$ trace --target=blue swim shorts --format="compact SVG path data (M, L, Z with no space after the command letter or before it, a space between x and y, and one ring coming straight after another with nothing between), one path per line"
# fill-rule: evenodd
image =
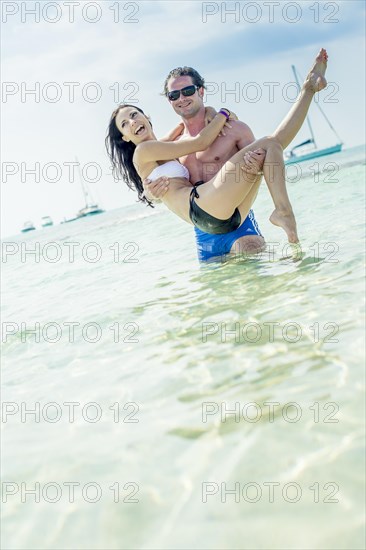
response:
M194 227L198 257L200 261L207 261L215 257L224 256L229 253L234 242L242 236L254 236L252 235L262 236L252 210L250 210L247 217L241 225L235 230L231 232L223 234L210 234L202 231L196 227Z

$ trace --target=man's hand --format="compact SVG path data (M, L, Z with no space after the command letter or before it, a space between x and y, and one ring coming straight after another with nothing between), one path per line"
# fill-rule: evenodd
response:
M256 150L245 153L244 158L244 166L241 166L241 168L244 172L256 175L261 175L266 153L265 149L258 149Z
M148 200L153 201L157 201L162 199L167 192L169 187L169 178L164 176L152 181L148 179L143 180L144 195Z

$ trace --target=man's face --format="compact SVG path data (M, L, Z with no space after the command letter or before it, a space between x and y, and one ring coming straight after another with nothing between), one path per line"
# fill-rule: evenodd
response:
M175 101L168 100L175 111L178 115L184 118L190 118L197 114L203 105L203 88L199 88L193 95L185 97L181 93L179 98ZM193 85L192 77L188 76L171 77L167 83L168 91L180 90L185 87Z

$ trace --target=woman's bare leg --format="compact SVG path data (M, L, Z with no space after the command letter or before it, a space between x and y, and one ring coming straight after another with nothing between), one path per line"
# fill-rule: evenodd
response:
M201 188L198 204L210 214L220 219L226 219L232 214L233 208L238 207L243 220L247 216L258 192L260 181L256 176L242 170L245 166L243 153L262 148L267 152L263 168L264 176L276 208L269 219L272 223L283 228L287 234L289 241L294 243L298 242L295 220L287 192L285 178L285 171L283 159L283 150L293 139L303 123L315 92L320 90L326 86L325 74L327 57L326 50L321 50L304 84L297 101L272 136L254 142L233 156L210 182Z
M265 137L254 142L235 154L220 170L216 176L199 188L199 198L195 199L202 209L219 219L228 219L232 214L234 209L240 206L240 212L243 220L247 215L259 189L260 179L255 175L245 171L244 156L246 152L261 148L265 150L268 158L267 163L263 170L268 180L268 184L273 194L279 207L283 205L285 198L281 194L277 202L278 188L278 180L284 187L283 153L281 145L275 138Z
M261 147L266 151L266 155L263 170L264 177L274 203L275 209L270 217L271 223L284 229L290 243L297 243L298 241L296 222L288 195L286 186L285 175L285 167L283 157L283 150L281 145L277 139L271 136L263 139ZM238 206L242 219L245 219L256 197L259 187L259 183L257 179L250 189L247 183L248 191L245 197ZM244 178L247 181L249 174L247 174Z
M288 146L297 134L301 127L307 115L310 105L315 93L326 87L327 83L324 75L327 67L328 54L325 49L321 49L303 85L299 95L289 112L272 135L276 138L284 149Z
M324 76L326 70L328 57L326 50L321 49L315 61L313 66L306 79L295 103L288 114L271 137L283 148L280 150L273 145L267 152L263 168L264 176L276 208L270 217L270 221L275 225L282 227L285 231L288 237L289 242L295 243L298 242L296 223L291 204L287 192L285 177L285 169L283 161L283 149L288 146L300 129L307 115L314 94L324 88L327 83ZM238 209L241 210L241 204Z
M281 145L274 137L271 138L271 145L267 150L265 161L263 167L263 171L264 177L274 203L275 209L269 218L271 223L284 229L290 243L297 243L298 241L296 222L290 201L288 196L285 177L285 167L283 157L283 150Z
M296 222L288 195L286 186L285 175L285 168L283 160L283 149L288 146L300 129L307 115L314 94L324 88L327 83L324 76L326 70L328 57L326 50L321 49L316 59L312 68L305 81L298 97L294 105L271 137L280 145L281 151L273 145L267 152L263 168L264 177L269 189L273 201L275 205L275 209L270 218L271 223L284 229L288 237L289 243L294 243L298 242Z

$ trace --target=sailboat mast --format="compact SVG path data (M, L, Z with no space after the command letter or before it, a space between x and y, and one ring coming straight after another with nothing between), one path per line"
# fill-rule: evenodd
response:
M315 136L314 135L309 117L307 116L306 118L310 132L313 143L315 148L317 147L315 140ZM298 77L295 66L293 65L292 64L292 69L298 88L300 92L301 90L300 84L298 78Z
M89 203L88 199L89 195L90 194L82 176L80 165L80 164L77 157L75 157L77 164L79 176L80 181L84 197L85 202L85 206L86 208L90 206Z

